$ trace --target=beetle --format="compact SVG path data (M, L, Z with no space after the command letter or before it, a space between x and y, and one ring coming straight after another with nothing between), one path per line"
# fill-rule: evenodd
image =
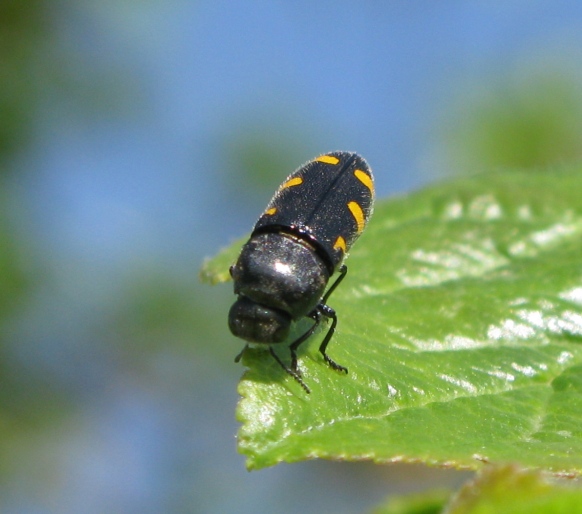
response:
M268 344L271 354L281 367L299 383L308 394L309 389L302 379L297 360L297 348L311 336L323 318L331 319L331 324L320 346L319 350L330 367L346 374L348 369L336 362L325 352L337 326L337 313L326 302L346 275L348 269L343 262L351 246L363 231L373 212L374 185L372 172L366 161L356 153L338 151L321 155L301 166L286 179L276 192L255 225L248 241L243 247L235 264L230 267L230 274L234 282L234 292L238 296L229 313L229 328L234 335L252 343ZM292 323L305 317L312 319L314 323L309 329L289 345L291 364L286 365L270 346L287 340ZM334 283L325 291L329 279L336 272L340 273ZM238 362L247 348L248 342L234 360Z

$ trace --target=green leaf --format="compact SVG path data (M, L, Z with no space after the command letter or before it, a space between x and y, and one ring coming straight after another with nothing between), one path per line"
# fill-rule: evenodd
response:
M578 169L542 173L514 171L484 175L434 186L402 198L379 202L369 227L355 245L348 260L349 275L328 301L338 313L339 325L327 351L333 359L349 368L348 376L330 370L317 350L326 326L300 347L300 369L313 394L309 395L277 365L265 349L248 349L242 362L249 368L239 386L241 399L236 415L243 424L238 437L239 450L247 456L250 469L313 458L417 462L475 470L485 462L517 462L563 475L582 471L582 212L582 172ZM221 277L212 262L206 265L206 279L227 278L227 269L241 247L237 246L219 257ZM277 353L288 360L286 345L278 345ZM308 324L299 322L295 336Z
M439 514L443 512L447 514L572 514L582 512L582 491L563 480L550 480L539 471L523 470L514 465L498 466L486 466L476 478L463 486L447 505L452 493L445 490L436 490L400 496L389 497L386 502L373 510L371 514Z
M375 508L371 514L440 514L451 494L448 490L433 490L430 491L402 496L392 496L382 505Z
M463 487L453 502L446 510L447 514L572 514L582 512L582 491L562 482L550 483L540 472L519 470L516 466L505 466L500 468L488 467L473 481Z
M218 255L210 260L206 260L203 264L199 276L202 281L211 284L216 284L230 280L229 268L236 260L242 246L246 242L247 238L243 238L236 241L234 244L227 248L222 249Z

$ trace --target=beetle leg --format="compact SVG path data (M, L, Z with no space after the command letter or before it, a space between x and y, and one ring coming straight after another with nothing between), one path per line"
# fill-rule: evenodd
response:
M320 303L317 308L321 315L331 319L332 321L331 325L326 335L319 348L319 350L328 364L334 369L348 374L347 368L337 363L327 355L326 350L328 344L335 331L337 323L337 315L334 309L323 303ZM339 278L343 278L344 274ZM337 284L337 280L336 283L333 287Z
M249 346L247 343L243 348L239 354L238 353L233 362L237 363L241 360L242 356L246 350Z
M326 304L329 297L345 277L347 273L347 265L341 265L339 269L339 276L331 286L322 298L320 302L322 304Z
M301 385L307 393L311 393L309 389L302 379L297 360L297 348L310 337L321 322L322 315L332 320L331 325L319 349L328 365L335 370L347 373L347 368L337 363L327 355L326 350L328 344L335 331L337 323L337 315L334 309L326 305L326 301L343 279L347 272L347 266L343 265L339 269L339 276L325 294L316 308L310 313L306 315L314 320L314 324L303 334L292 343L289 347L291 358L291 366L289 367L280 359L271 346L269 348L271 354L281 367ZM240 360L240 353L238 357Z
M270 345L269 347L270 352L273 357L284 370L296 380L308 394L311 392L307 385L303 381L298 371L288 367L278 356Z
M291 368L294 372L300 376L301 373L298 367L297 358L297 348L312 335L315 330L319 324L321 320L321 316L319 311L315 310L307 316L312 318L315 322L306 332L293 342L289 347L291 355Z
M281 367L299 383L308 394L310 390L301 378L301 372L298 366L297 357L297 348L311 336L321 321L321 313L316 309L307 316L310 317L314 320L314 324L303 334L292 343L289 347L291 358L291 366L289 367L280 359L271 346L269 348L271 354Z

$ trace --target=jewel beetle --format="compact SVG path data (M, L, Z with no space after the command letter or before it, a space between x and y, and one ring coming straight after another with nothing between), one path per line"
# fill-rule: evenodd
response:
M308 162L289 175L277 191L256 223L248 241L243 247L236 263L230 267L237 299L229 311L229 327L233 334L251 343L267 344L272 355L279 365L309 393L309 389L302 379L297 362L297 348L310 337L323 318L331 319L331 324L318 350L332 369L347 373L347 369L333 360L325 351L337 325L337 313L327 303L328 298L346 275L347 268L343 262L351 246L363 231L373 211L374 190L373 175L366 161L356 153L339 151L322 155ZM289 335L291 323L305 317L310 318L315 322L308 330L289 345L291 363L287 366L275 352L271 345L285 342ZM329 279L336 271L340 275L325 292ZM234 360L239 361L248 343Z

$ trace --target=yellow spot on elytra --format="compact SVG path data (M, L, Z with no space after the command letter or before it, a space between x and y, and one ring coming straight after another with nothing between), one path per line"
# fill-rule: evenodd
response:
M333 156L325 155L321 155L315 159L315 161L321 162L329 164L336 165L339 163L339 158Z
M283 189L299 185L303 183L303 179L300 177L294 177L282 184L280 189Z
M361 170L357 169L354 172L355 177L369 189L372 194L373 194L374 190L374 186L371 178L368 174Z
M340 249L344 252L342 253L346 253L346 243L343 237L341 236L339 236L336 240L333 246L334 249Z
M267 209L265 212L266 215L272 215L276 213L277 212L277 208L275 207L274 207Z
M365 220L363 211L359 204L355 201L351 201L346 205L352 214L356 222L357 226L357 230L358 234L362 232L365 226Z

